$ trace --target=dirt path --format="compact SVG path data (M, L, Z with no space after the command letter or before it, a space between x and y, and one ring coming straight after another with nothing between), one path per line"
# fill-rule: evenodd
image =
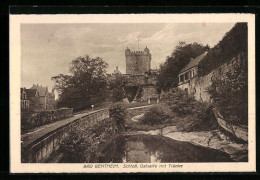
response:
M80 114L77 114L73 116L72 117L57 121L53 123L44 125L36 128L27 133L26 133L21 136L22 146L23 147L24 147L33 142L39 138L55 130L72 122L80 118L98 111L103 110L101 109L98 110L89 112Z
M150 104L152 105L141 106L137 107L127 108L127 110L131 110L145 108L150 107L154 105L155 104Z

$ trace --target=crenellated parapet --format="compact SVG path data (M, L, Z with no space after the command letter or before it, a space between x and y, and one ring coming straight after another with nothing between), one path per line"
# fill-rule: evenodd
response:
M150 70L151 68L151 55L150 51L147 47L142 51L132 51L127 47L126 51L125 49L126 65L126 73L129 74L144 74Z
M127 56L131 56L140 55L138 56L146 55L150 55L151 57L151 55L148 48L147 47L142 51L131 51L127 46L127 48L125 52L126 57Z

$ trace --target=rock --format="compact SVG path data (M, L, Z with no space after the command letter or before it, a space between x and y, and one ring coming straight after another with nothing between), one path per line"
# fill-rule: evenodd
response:
M135 122L139 122L140 120L144 115L145 114L142 114L135 116L132 118L130 119Z
M219 150L231 155L231 158L237 161L241 159L245 160L247 158L248 146L247 144L237 143L234 142L229 140L226 135L225 135L218 130L212 131L190 132L176 132L176 129L177 130L175 126L170 126L165 128L164 127L162 135L169 138L179 141L183 141L188 142L192 144L210 148ZM153 135L157 135L161 134L161 130L154 130L152 131L144 132L142 133ZM242 154L240 153L243 152Z
M177 132L177 130L176 126L168 126L164 128L163 127L162 133L163 135L174 132Z
M141 132L143 134L156 135L161 135L161 130L152 130L147 132L143 131L138 131Z

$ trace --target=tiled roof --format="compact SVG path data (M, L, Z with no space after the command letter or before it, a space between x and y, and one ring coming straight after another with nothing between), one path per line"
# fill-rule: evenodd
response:
M183 67L182 69L179 73L179 74L193 67L197 66L202 59L207 55L207 52L204 52L204 53L194 59L191 59L189 63L185 66L184 65L184 69Z
M31 97L35 97L36 93L37 90L35 89L25 89L25 93L26 92L28 98Z
M38 92L40 97L41 96L45 96L46 91L46 87L44 87L33 85L34 86L29 89L36 89Z

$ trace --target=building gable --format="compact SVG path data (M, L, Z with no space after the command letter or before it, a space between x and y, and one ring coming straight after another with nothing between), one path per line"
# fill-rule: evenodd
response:
M192 57L188 64L183 67L179 73L180 74L194 67L198 66L199 62L207 55L207 52L205 52L199 56L197 56L194 60Z

